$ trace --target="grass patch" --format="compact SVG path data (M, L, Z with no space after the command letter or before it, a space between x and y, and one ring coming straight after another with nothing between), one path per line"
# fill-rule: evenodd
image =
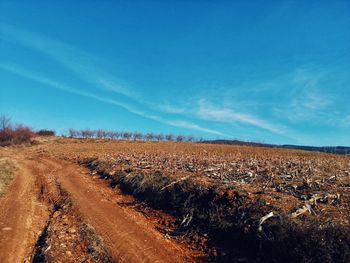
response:
M0 159L0 197L4 195L6 188L10 183L13 178L14 164L10 161L6 159Z

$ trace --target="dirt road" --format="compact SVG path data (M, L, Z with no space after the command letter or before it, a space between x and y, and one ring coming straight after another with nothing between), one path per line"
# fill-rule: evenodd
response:
M35 156L30 159L24 155L10 154L9 158L16 159L17 169L16 175L5 196L0 199L0 254L1 262L22 262L25 258L33 260L35 251L40 251L39 246L43 246L40 257L41 261L60 262L60 259L51 258L45 261L45 254L54 245L45 244L45 239L51 239L50 234L57 226L51 226L56 218L62 216L65 221L63 227L68 224L73 224L71 221L67 222L67 212L48 210L50 204L41 200L40 196L46 193L51 194L55 191L53 181L68 196L72 207L69 213L77 226L77 218L92 229L101 239L113 262L186 262L191 261L183 247L167 239L154 229L153 225L143 216L135 211L119 204L124 197L116 195L114 191L100 180L88 175L88 171L77 165L60 160ZM76 239L76 244L81 239L67 230L61 229L58 236L60 240L58 247L66 247L64 240ZM66 259L76 263L74 251ZM41 231L49 231L43 235L39 238ZM67 205L59 205L66 209ZM66 237L61 238L63 232ZM46 223L47 229L43 230Z
M31 172L28 167L28 163L22 160L20 165L18 165L19 161L14 158L17 164L17 169L14 175L14 179L13 181L7 190L7 193L4 197L0 198L0 258L1 262L7 262L11 263L16 262L23 262L24 258L28 260L30 256L37 239L41 232L48 218L48 211L46 205L38 201L37 196L36 178Z

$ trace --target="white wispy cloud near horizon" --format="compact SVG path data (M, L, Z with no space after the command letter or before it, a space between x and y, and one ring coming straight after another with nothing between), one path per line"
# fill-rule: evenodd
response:
M181 127L189 129L202 131L204 132L213 134L227 137L231 137L231 136L218 131L202 127L198 125L197 124L182 120L176 120L172 121L168 121L167 120L168 124L178 127Z
M202 98L198 103L200 105L196 111L196 115L201 118L206 120L222 122L227 123L233 123L237 122L239 123L251 125L259 128L267 130L274 133L280 134L284 134L284 130L282 128L263 120L251 115L244 113L236 112L229 108L225 107L214 106Z
M35 50L45 54L58 62L81 78L81 79L106 90L122 94L134 100L140 104L145 104L135 91L124 87L117 83L111 75L95 67L93 62L99 59L88 53L68 44L26 31L14 27L6 24L0 23L0 38ZM103 102L115 105L121 107L134 114L163 123L171 126L189 129L222 136L228 136L218 131L200 126L184 120L168 120L153 114L147 114L143 111L137 109L129 104L112 99L103 97L87 92L81 90L77 90L60 83L48 79L44 77L39 77L35 74L30 73L24 69L19 70L7 65L0 65L4 69L61 90L97 100Z
M113 92L117 95L124 95L125 100L112 97L101 96L94 93L76 89L55 81L21 69L7 65L4 69L61 90L120 107L139 116L175 127L188 129L226 137L231 136L220 131L204 127L184 119L194 120L196 122L208 121L205 125L216 123L233 124L243 124L276 134L295 139L292 130L287 126L307 120L329 123L332 117L330 113L326 111L328 106L332 104L332 98L319 89L319 81L322 77L322 72L317 74L306 68L281 76L276 80L272 79L264 83L256 83L247 90L247 87L232 89L232 93L237 93L235 97L218 94L218 100L212 100L211 95L195 98L190 96L183 99L184 103L181 108L177 104L165 103L161 104L153 103L153 99L147 101L135 90L124 84L117 78L98 66L100 59L96 56L64 42L31 32L6 24L0 23L0 39L22 46L43 54L55 61L74 74L81 80L99 89ZM276 102L268 98L260 99L266 94L272 94L276 97L280 96L286 101ZM279 91L279 85L285 85L284 82L291 86L289 96L288 91L283 94ZM344 117L340 116L337 122L340 126L345 126L348 120ZM275 116L273 120L270 115L261 115L258 109L264 109L265 114L269 111ZM219 103L226 98L232 105ZM269 93L272 89L275 92Z
M203 132L211 134L224 136L228 136L219 131L207 128L194 123L183 120L168 120L156 115L147 113L132 106L126 103L113 99L104 97L88 92L73 88L69 86L32 72L15 65L6 64L0 63L0 69L7 71L20 76L43 84L62 91L88 98L104 103L105 103L120 107L126 110L131 113L149 119L165 124L175 127L184 128Z

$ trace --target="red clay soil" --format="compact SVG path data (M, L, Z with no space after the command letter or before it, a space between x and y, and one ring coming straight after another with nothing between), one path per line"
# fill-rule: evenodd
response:
M181 248L165 238L159 233L153 229L151 224L143 217L137 213L129 209L122 207L117 204L118 197L108 188L97 185L90 176L87 176L88 171L74 164L62 161L52 160L47 159L42 162L56 166L56 171L54 174L63 188L69 193L72 201L79 209L80 212L88 224L92 225L109 249L113 260L120 262L185 262L184 252Z
M116 195L114 190L105 185L101 185L100 181L88 175L88 170L77 165L68 162L50 158L42 158L30 151L20 155L16 149L0 153L1 154L16 160L17 171L14 179L9 187L5 196L0 199L0 256L1 262L27 262L32 261L38 248L38 239L44 230L45 224L56 221L51 219L62 213L52 212L50 216L47 202L40 200L40 193L55 191L43 187L49 183L36 182L39 172L42 180L54 180L67 194L80 219L97 234L105 246L113 262L194 262L193 252L169 239L157 231L153 222L131 208L119 205L126 197ZM61 262L61 258L46 258L45 262ZM75 262L75 251L71 251L69 262ZM80 259L83 255L77 255Z
M35 177L28 168L27 162L22 162L20 166L17 166L13 181L6 191L6 195L0 198L0 260L2 263L25 262L29 262L32 251L38 237L46 222L49 213L45 205L38 201L37 196L37 190L35 182Z

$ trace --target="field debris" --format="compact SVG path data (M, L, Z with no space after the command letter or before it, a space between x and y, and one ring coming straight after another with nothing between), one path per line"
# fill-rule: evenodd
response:
M185 176L187 177L184 177L176 181L172 182L169 184L161 188L160 191L162 191L167 188L172 186L175 185L175 184L188 179L189 178L191 177L189 176Z
M262 225L265 221L274 216L276 215L272 212L271 212L269 213L261 218L260 218L259 222L258 231L262 231Z
M296 218L301 215L307 212L309 212L311 214L315 214L314 210L312 209L311 205L307 204L305 205L301 208L300 208L295 212L291 214L292 218Z
M275 262L306 261L315 262L326 259L333 261L337 258L344 262L350 260L350 175L350 157L330 154L279 149L181 143L111 142L89 142L78 145L68 140L58 145L53 154L63 159L75 161L89 168L93 177L97 175L110 181L111 186L120 188L124 193L130 194L153 208L162 210L177 218L178 232L185 234L197 231L208 236L208 241L213 247L212 254L213 258L231 262L239 259ZM64 143L68 143L71 150L67 152Z

